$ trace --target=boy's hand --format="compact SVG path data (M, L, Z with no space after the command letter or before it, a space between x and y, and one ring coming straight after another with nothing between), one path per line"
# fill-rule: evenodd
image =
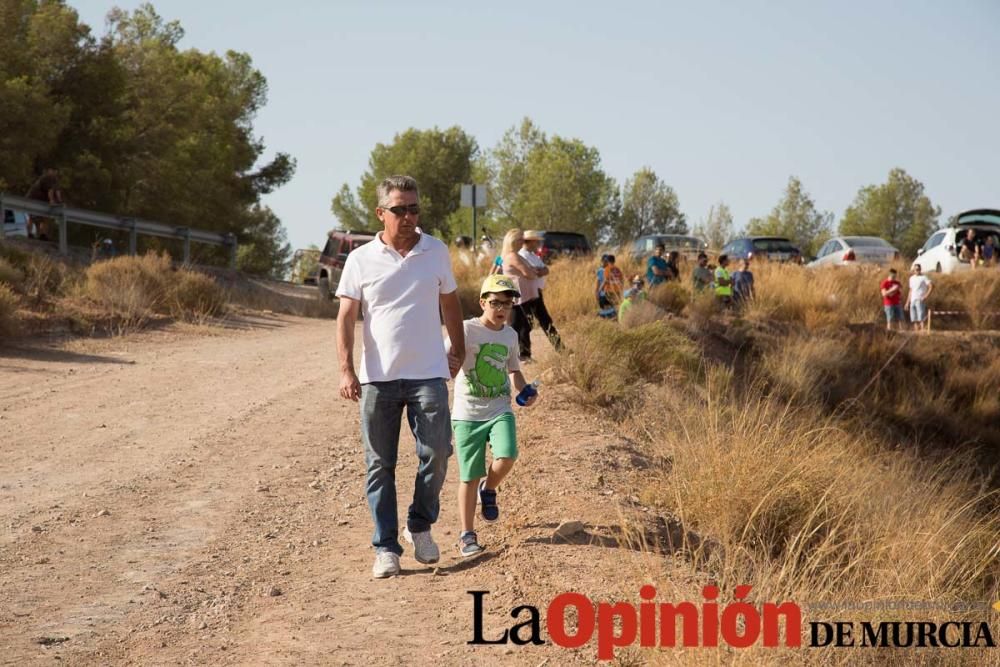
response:
M457 375L462 366L464 360L457 355L454 350L449 350L447 357L450 374L453 380Z
M525 407L530 407L534 405L537 401L540 395L536 394L532 396L526 401L524 408Z

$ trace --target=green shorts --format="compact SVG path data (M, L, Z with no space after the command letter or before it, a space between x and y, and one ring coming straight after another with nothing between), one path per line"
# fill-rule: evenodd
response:
M507 412L491 420L485 421L469 421L453 420L452 424L455 437L457 456L461 481L466 482L485 477L487 473L485 460L487 442L489 441L494 459L505 458L513 460L517 458L517 449L514 414Z

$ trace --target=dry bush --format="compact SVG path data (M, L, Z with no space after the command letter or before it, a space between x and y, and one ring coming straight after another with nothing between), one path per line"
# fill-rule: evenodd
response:
M168 284L165 296L165 304L171 316L180 319L201 322L209 318L221 315L226 309L226 294L215 280L206 275L192 271L182 270L177 272L174 280Z
M631 329L620 327L617 323L598 320L573 327L567 331L569 353L561 355L556 371L559 378L570 383L579 389L582 402L610 409L617 414L643 393L648 383L682 380L697 376L701 360L693 344L682 334L665 322L655 321Z
M829 419L818 418L815 408L794 409L753 392L733 393L725 383L710 383L707 400L677 400L677 391L652 392L645 409L632 416L653 451L671 461L669 473L659 476L642 495L682 520L685 526L721 542L707 566L719 576L722 587L751 583L756 599L814 601L901 599L940 601L997 599L1000 576L1000 547L996 540L1000 527L996 493L984 491L970 456L958 454L933 465L906 451L885 452L861 432L845 430Z
M651 302L666 311L679 316L692 300L691 290L687 288L678 281L670 281L651 287L648 292L648 297Z
M73 290L80 282L80 271L47 255L31 253L24 271L24 293L39 303L51 300L65 295Z
M119 332L142 327L155 312L165 310L168 275L173 269L168 256L151 253L140 257L119 257L91 265L86 272L84 295L108 313L111 318L120 323Z
M0 336L9 336L16 333L18 329L17 311L19 306L19 300L17 294L6 284L0 283Z
M21 286L24 279L24 273L15 267L4 258L0 256L0 283L5 283L11 287L16 287Z

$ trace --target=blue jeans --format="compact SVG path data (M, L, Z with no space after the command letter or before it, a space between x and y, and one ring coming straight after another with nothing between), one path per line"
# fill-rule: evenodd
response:
M377 550L388 550L400 555L404 552L398 540L398 522L395 477L402 412L405 406L409 426L416 439L416 453L419 460L412 503L408 511L407 526L411 532L426 532L437 519L440 507L439 496L447 471L447 459L452 454L450 416L446 381L441 378L422 380L399 380L363 384L360 401L361 427L367 470L367 498L375 526L372 543Z

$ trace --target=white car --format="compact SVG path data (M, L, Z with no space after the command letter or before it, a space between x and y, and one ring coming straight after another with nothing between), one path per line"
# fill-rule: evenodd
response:
M27 237L27 219L25 213L5 209L3 212L3 231L5 237Z
M849 266L864 263L886 265L899 258L899 250L879 237L865 236L841 236L829 240L820 249L815 260L807 264L807 268L815 268L831 266Z
M949 274L958 271L971 270L970 260L960 258L961 241L966 237L969 229L974 230L974 241L980 246L986 243L987 238L992 237L994 248L1000 248L1000 210L978 209L965 212L959 215L954 226L935 231L920 250L913 264L920 264L924 273L935 272Z

